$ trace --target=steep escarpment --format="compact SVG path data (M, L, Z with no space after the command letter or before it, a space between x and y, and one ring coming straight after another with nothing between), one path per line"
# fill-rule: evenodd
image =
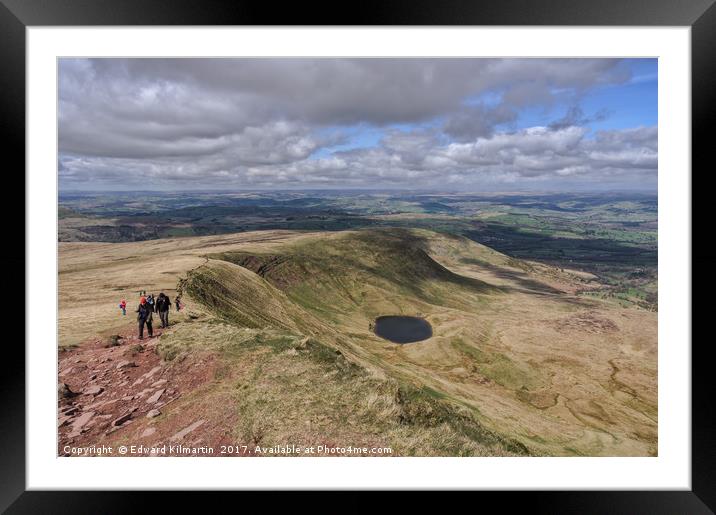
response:
M500 289L480 280L454 273L427 254L428 242L420 232L401 230L371 230L336 234L286 248L283 254L258 254L242 252L229 252L210 254L210 258L231 262L254 272L282 291L295 302L311 310L325 314L349 314L364 312L371 316L375 314L366 300L376 297L410 299L414 302L448 306L458 308L477 302L489 295L500 293Z

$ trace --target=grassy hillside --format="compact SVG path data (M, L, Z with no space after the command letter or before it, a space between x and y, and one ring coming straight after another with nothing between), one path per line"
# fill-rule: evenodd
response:
M287 249L285 254L250 254L242 252L227 252L208 255L213 259L228 261L251 270L285 292L292 301L312 311L333 318L339 315L354 315L358 311L371 319L383 313L384 305L377 311L374 299L377 295L384 298L394 297L399 305L402 298L413 302L455 307L463 307L480 301L482 294L495 293L500 290L480 280L456 274L434 260L427 254L428 242L419 232L395 229L366 231L327 236L319 240L306 242Z
M189 359L206 351L218 355L224 370L201 399L223 399L216 409L229 410L237 428L249 420L263 420L266 440L299 434L308 439L327 432L338 438L342 430L396 446L405 454L433 455L530 453L544 455L652 455L656 453L656 313L634 307L628 309L608 300L584 298L582 292L598 286L589 275L511 258L469 240L428 231L387 229L326 233L299 233L280 231L123 244L61 244L60 299L60 335L70 344L83 335L68 299L84 288L96 288L100 299L131 293L133 289L179 288L191 309L161 341L158 348L166 360ZM432 338L401 347L376 337L369 326L376 316L392 314L421 315L433 325ZM298 396L306 402L310 431L296 429L297 408ZM92 331L110 330L114 322L98 309ZM320 430L310 425L323 414Z
M184 399L158 422L181 427L182 423L173 423L188 413L223 424L229 434L227 442L269 447L290 442L311 445L373 447L390 447L395 456L507 456L528 454L527 449L519 443L487 429L466 410L440 401L433 391L379 376L347 359L342 353L311 338L303 338L290 331L239 327L235 324L200 318L181 325L163 339L158 348L160 354L169 364L178 366L199 356L214 355L217 363L211 382ZM116 443L132 443L129 435Z

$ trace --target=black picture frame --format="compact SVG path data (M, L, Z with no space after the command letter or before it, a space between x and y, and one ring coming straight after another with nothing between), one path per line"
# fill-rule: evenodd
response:
M19 223L19 213L24 213L24 174L18 171L25 169L25 29L30 26L147 25L452 25L690 26L692 43L692 192L706 195L705 188L693 189L693 177L711 175L708 127L716 112L716 0L649 1L631 0L602 0L596 3L585 0L506 0L487 2L460 0L394 2L365 0L353 9L339 9L337 4L283 3L280 8L269 2L239 0L235 2L176 0L0 0L0 132L4 163L14 162L13 182L6 183L13 193L3 200L6 216L5 236L15 250L0 253L1 270L18 270L25 267L25 225ZM483 499L498 500L503 510L527 503L530 511L556 513L712 513L716 508L716 456L713 389L710 380L712 366L707 357L709 339L692 346L692 491L480 492ZM5 333L1 372L0 435L0 509L12 513L118 513L145 512L146 496L161 496L161 502L190 506L186 493L130 495L122 492L51 492L25 491L25 352L19 344L10 345L9 333ZM19 327L20 291L28 309L40 302L52 303L53 294L48 291L48 299L26 299L20 273L6 273L1 313L11 313L11 325ZM715 262L713 251L692 252L692 274ZM705 204L693 199L692 220L705 216ZM693 313L706 317L708 306L693 303ZM705 273L698 286L709 290L714 281ZM235 493L220 493L227 498Z

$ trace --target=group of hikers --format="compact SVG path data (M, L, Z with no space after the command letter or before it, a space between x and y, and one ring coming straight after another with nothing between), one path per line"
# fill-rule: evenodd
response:
M139 339L143 340L144 328L146 326L149 337L153 337L152 317L153 313L157 313L160 318L162 328L169 327L169 313L171 306L171 301L169 297L162 292L155 298L153 294L147 295L146 291L141 291L138 306L136 310L138 325ZM127 304L125 299L122 299L119 305L123 315L126 315ZM182 305L179 297L175 297L175 302L176 310L180 311Z

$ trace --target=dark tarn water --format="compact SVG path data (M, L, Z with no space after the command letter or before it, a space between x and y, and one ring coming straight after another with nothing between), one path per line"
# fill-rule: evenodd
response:
M417 317L403 316L384 316L376 318L374 329L375 334L392 342L402 344L420 341L430 338L432 335L432 327L425 319Z

